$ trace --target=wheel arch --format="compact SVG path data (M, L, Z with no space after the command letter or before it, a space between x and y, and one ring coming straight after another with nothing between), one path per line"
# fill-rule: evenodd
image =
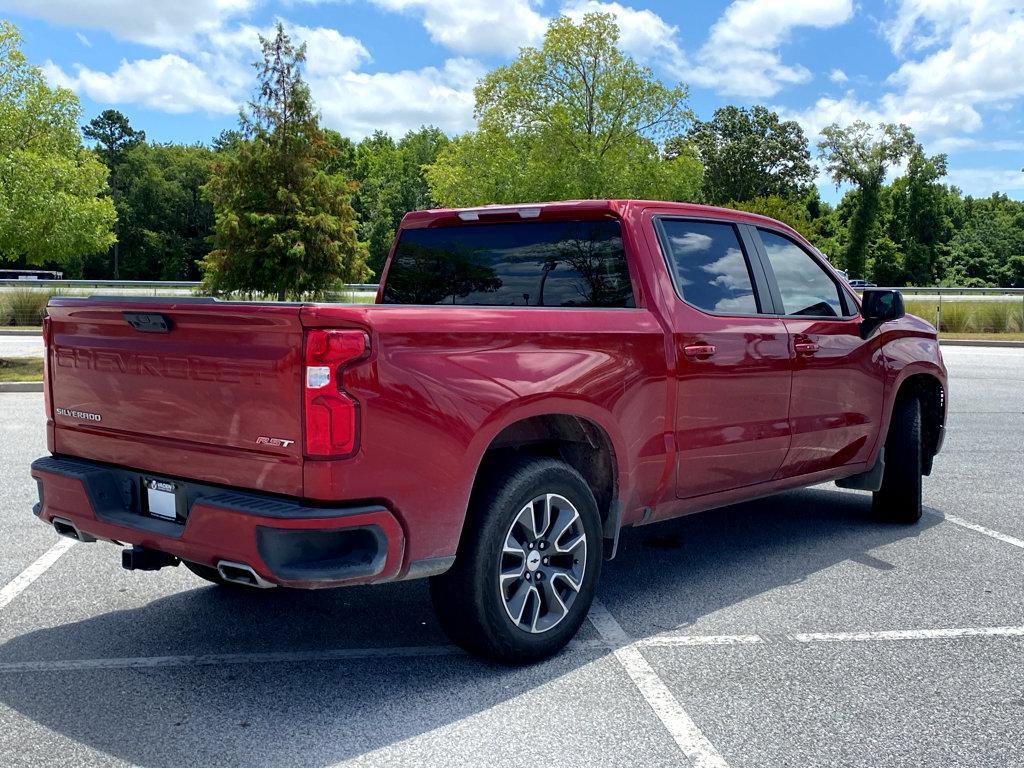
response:
M934 458L941 448L943 442L946 416L947 396L945 382L932 371L909 372L899 380L890 401L885 430L886 435L891 422L892 412L899 400L909 397L916 397L921 405L921 418L923 475L930 475Z
M580 409L579 404L549 403L545 405L534 404L527 408L508 413L502 420L493 422L489 430L478 435L475 469L467 502L467 512L480 485L494 478L502 463L512 457L531 454L559 459L578 471L593 491L603 525L607 525L612 515L617 515L622 486L626 479L624 460L614 423L611 419L587 409ZM464 537L469 518L468 513L461 532Z

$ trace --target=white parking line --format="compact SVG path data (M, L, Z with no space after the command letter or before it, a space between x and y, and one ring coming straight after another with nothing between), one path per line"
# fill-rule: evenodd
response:
M40 576L48 570L64 553L77 543L73 540L68 538L61 538L57 543L0 590L0 609L2 609L12 601Z
M1024 548L1024 540L999 532L950 514L944 514L940 517L948 522L1004 542L1020 548Z
M718 635L696 636L658 635L639 640L636 643L645 646L709 646L754 644L763 643L764 639L758 635Z
M595 599L589 611L589 619L604 641L612 647L614 654L646 701L664 725L682 752L698 767L728 767L725 760L679 703L672 693L646 660L638 647L604 606Z
M991 637L1024 636L1024 626L1006 626L1001 627L899 630L856 632L813 633L790 634L789 638L802 643L842 641L880 641L903 640L929 640L986 636Z

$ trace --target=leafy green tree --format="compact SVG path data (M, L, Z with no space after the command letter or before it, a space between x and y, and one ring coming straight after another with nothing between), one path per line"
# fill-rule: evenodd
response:
M15 25L0 20L0 259L24 259L28 264L63 263L85 254L105 249L113 242L114 207L107 193L107 170L94 155L83 148L77 125L82 111L77 99L69 90L48 88L40 70L28 63L20 49L22 39Z
M256 64L259 91L239 120L244 139L216 155L211 180L202 188L215 209L214 249L201 262L206 288L215 293L273 293L280 299L319 294L345 281L361 281L367 276L366 249L357 236L357 223L350 201L355 186L346 178L326 171L336 153L320 126L307 85L300 76L305 57L305 44L295 47L279 21L273 39L260 38L264 59Z
M815 230L806 206L802 201L775 195L754 198L738 202L734 201L727 203L726 207L740 210L769 217L785 223L807 238L813 240L815 236Z
M108 169L108 180L114 205L120 215L119 199L122 191L119 182L120 170L126 152L145 140L145 133L134 129L125 115L115 109L107 109L82 128L83 135L97 143L96 152ZM117 228L117 238L111 248L113 267L113 278L120 278L120 254L121 230Z
M833 124L822 130L823 139L818 145L822 158L831 177L836 184L849 183L854 184L858 192L857 204L850 222L844 265L851 277L862 277L865 273L867 249L877 222L880 197L887 170L911 152L916 143L911 131L906 125L880 124L877 136L868 124L862 121L857 121L845 128Z
M103 161L112 172L119 164L127 150L145 140L145 132L134 129L126 116L117 110L107 109L81 129L85 137L97 142L97 151Z
M1011 200L1004 194L996 193L987 198L977 199L969 197L963 200L964 219L962 227L951 237L945 260L943 282L947 284L970 286L1024 286L1024 202Z
M916 145L910 153L906 174L895 180L891 187L892 209L892 221L889 230L905 258L905 275L899 278L915 285L924 286L933 284L937 276L942 245L950 238L950 228L945 209L946 188L937 181L946 174L946 155L940 154L927 158L921 145Z
M710 122L696 121L686 136L695 148L704 168L701 196L704 202L715 205L768 197L795 198L807 192L813 182L815 169L811 163L807 139L801 127L794 121L781 121L776 113L762 106L755 106L750 109L734 106L727 106L716 110Z
M424 127L417 131L410 131L397 142L385 133L379 131L363 140L355 149L355 177L359 183L354 205L361 221L361 236L367 241L369 252L369 265L378 275L382 268L399 224L405 212L427 208L435 204L428 188L424 168L434 162L449 140L441 130L434 127Z
M118 223L117 228L123 276L127 279L191 280L199 277L197 261L207 253L213 229L213 209L209 202L203 199L200 189L210 180L214 153L202 145L149 144L144 142L128 149L119 165Z
M660 150L665 137L680 133L691 119L685 86L666 87L649 68L642 67L618 49L619 31L612 15L590 13L577 24L565 16L551 21L541 48L523 48L515 62L492 70L475 88L477 131L455 139L428 169L427 178L433 198L444 205L471 205L544 199L612 197L656 197L691 200L699 192L699 165L691 154L665 159Z

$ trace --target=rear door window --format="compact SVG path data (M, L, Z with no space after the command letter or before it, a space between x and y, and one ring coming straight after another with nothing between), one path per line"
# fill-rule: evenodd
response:
M430 305L438 304L537 307L634 307L634 298L618 220L589 221L495 223L403 230L387 273L383 296L383 303Z
M752 315L760 312L747 257L742 247L738 231L732 223L663 218L659 220L663 245L677 291L685 302L707 312L730 315Z

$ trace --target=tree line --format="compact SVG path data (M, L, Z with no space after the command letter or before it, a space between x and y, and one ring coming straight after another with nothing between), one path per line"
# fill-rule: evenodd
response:
M554 19L539 48L524 48L513 62L489 72L475 88L475 130L453 138L431 126L395 138L380 130L357 143L322 125L302 73L307 52L278 24L274 37L262 38L253 99L240 112L238 127L203 144L154 143L117 110L106 110L80 127L81 107L71 91L51 87L21 53L19 31L9 22L0 22L0 262L59 265L68 277L185 280L201 279L214 294L314 297L343 283L376 280L404 212L429 207L608 197L690 201L741 209L778 218L801 232L850 275L886 285L1024 286L1024 204L999 193L976 199L945 183L947 158L928 154L906 125L831 125L813 148L801 127L763 106L725 106L703 121L690 110L686 85L669 86L620 50L614 17L592 13L580 20ZM815 182L820 169L847 190L836 206L821 200Z

